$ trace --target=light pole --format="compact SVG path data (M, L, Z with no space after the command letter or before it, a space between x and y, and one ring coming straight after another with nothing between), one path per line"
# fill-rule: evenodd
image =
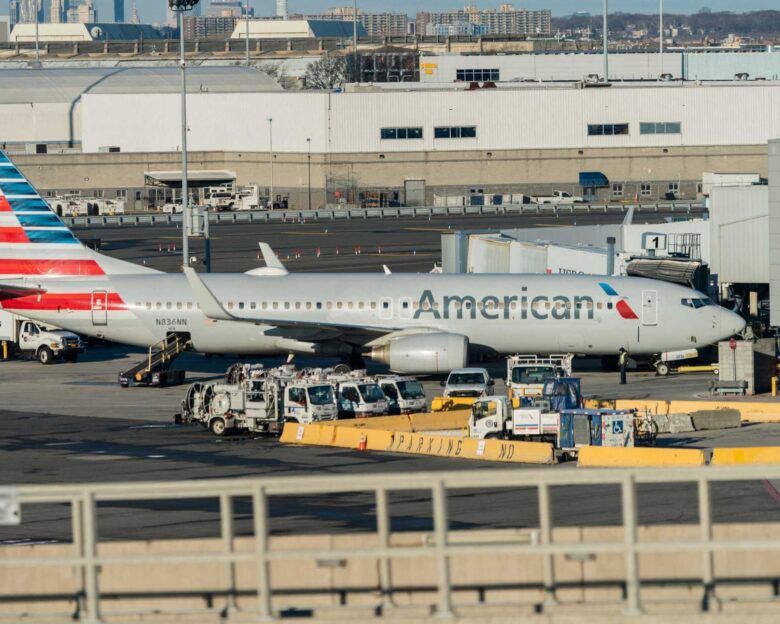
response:
M609 82L608 55L608 20L607 16L608 10L608 0L603 0L603 48L604 82Z
M39 18L40 20L39 11L39 2L40 1L36 0L35 7L35 58L36 64L40 62L39 51Z
M184 12L193 9L199 0L168 0L170 9L178 13L178 24L180 32L180 62L182 82L181 97L181 123L182 179L181 193L182 205L182 268L189 266L189 236L190 218L187 173L187 132L186 109L186 71L184 45L184 24L183 20Z
M358 18L357 13L357 0L353 0L353 80L355 83L359 82L358 69L357 35L357 22Z
M311 176L311 138L307 138L307 157L308 179L308 209L311 210L312 208L312 199Z
M270 178L270 209L274 209L274 178L273 155L273 135L272 118L268 118L269 126L269 156Z
M663 67L663 0L659 0L659 81L664 74Z
M248 68L250 64L250 54L249 31L249 0L246 1L245 16L246 38L246 64Z

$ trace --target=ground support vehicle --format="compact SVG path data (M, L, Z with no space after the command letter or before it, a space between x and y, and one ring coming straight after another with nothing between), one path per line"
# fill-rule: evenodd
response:
M565 205L571 205L575 203L580 203L584 202L584 198L580 196L574 196L567 192L558 190L554 190L552 195L548 196L535 196L531 197L531 201L540 204Z
M446 381L440 384L444 387L443 396L446 398L476 398L492 394L494 383L490 375L486 369L482 368L462 368L451 371Z
M45 365L52 364L57 358L74 363L84 349L84 345L78 335L68 331L56 329L38 322L24 319L5 311L0 311L0 340L6 343L6 353L9 345L16 348L23 358L36 359Z
M393 375L379 375L374 378L389 402L389 414L406 414L426 411L427 404L424 389L418 380L412 377Z
M186 423L198 421L217 435L224 435L229 432L264 433L280 434L286 421L304 424L333 420L337 417L334 388L331 383L304 376L298 373L290 374L289 370L246 366L244 374L235 376L234 382L196 383L189 388L182 404L182 411L178 420Z
M717 376L719 372L719 367L717 363L713 364L681 364L681 362L690 361L699 357L699 352L695 349L689 349L680 351L666 352L659 354L654 360L652 364L656 372L660 376L665 376L671 373L704 372L712 372Z
M541 356L533 355L516 355L507 357L507 370L506 385L509 398L539 397L543 395L545 383L552 379L570 376L572 369L573 354Z
M336 386L339 418L357 418L386 415L389 413L389 401L378 384L372 378L368 377L365 370L356 370L343 374L327 371L325 378Z

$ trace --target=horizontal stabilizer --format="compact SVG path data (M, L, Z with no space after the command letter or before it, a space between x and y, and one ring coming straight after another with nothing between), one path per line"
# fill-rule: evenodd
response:
M27 286L10 282L0 282L0 300L11 299L28 296L39 295L46 293L46 290L39 287Z

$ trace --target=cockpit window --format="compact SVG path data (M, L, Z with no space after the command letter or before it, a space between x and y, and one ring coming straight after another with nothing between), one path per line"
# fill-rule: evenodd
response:
M696 309L707 306L716 305L711 299L707 297L701 298L685 298L681 299L682 305Z

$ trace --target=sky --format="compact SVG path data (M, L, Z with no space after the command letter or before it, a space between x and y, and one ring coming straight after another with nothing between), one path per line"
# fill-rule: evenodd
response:
M419 10L439 11L459 8L468 3L476 4L480 8L497 8L503 1L451 0L358 0L358 7L371 12L391 11L404 12L412 16ZM602 0L515 0L514 4L517 8L536 9L550 8L554 16L568 15L578 11L587 11L594 14L601 14ZM664 11L668 13L694 13L705 5L713 10L734 10L734 0L664 0ZM288 11L292 13L319 13L335 6L351 6L351 0L288 0ZM609 0L609 12L657 13L658 0ZM142 23L160 22L164 19L167 3L163 0L135 0ZM738 5L740 12L765 9L778 9L778 0L746 0ZM250 0L250 5L258 16L271 15L275 12L275 0ZM113 0L95 0L99 19L108 21L113 18ZM125 0L126 16L129 20L133 0ZM200 0L207 4L209 0Z

